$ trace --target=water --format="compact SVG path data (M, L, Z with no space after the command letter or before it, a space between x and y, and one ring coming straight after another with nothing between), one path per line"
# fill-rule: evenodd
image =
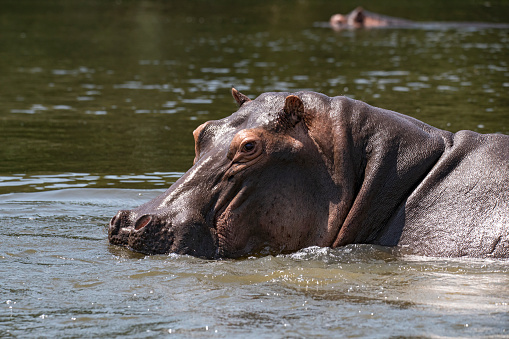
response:
M87 189L54 190L32 193L15 193L1 196L0 208L6 212L0 220L2 224L0 265L2 305L0 320L1 337L18 336L156 337L177 333L184 337L244 337L419 336L504 337L509 335L509 264L505 260L443 259L403 256L388 249L366 246L350 246L338 249L310 248L291 255L235 260L210 261L183 256L144 256L107 244L105 223L112 210L136 205L156 195L156 190L124 189Z
M2 305L0 332L1 336L96 337L158 337L162 335L179 334L183 337L198 336L216 337L243 336L254 337L365 336L457 336L468 337L509 335L509 265L505 260L443 259L402 256L387 249L368 246L350 246L338 249L310 248L291 255L235 260L210 261L183 256L144 256L107 244L105 222L112 210L136 205L155 196L158 191L135 189L88 189L55 190L32 193L15 193L1 196L0 207L5 213L0 220L2 224L0 265Z
M469 129L489 133L509 133L509 29L481 26L424 26L419 28L334 32L322 26L332 13L349 11L359 4L352 1L258 1L253 3L152 1L29 1L3 1L0 13L0 210L0 337L241 337L509 337L509 261L410 257L389 249L366 246L350 246L338 249L308 248L292 255L234 260L210 261L183 256L144 256L108 244L106 224L116 211L145 203L176 181L192 164L194 148L191 132L202 122L227 116L236 109L229 92L232 85L253 98L265 91L315 90L332 96L342 94L415 117L440 128L451 130ZM509 5L501 1L433 1L402 6L397 1L362 3L369 10L420 21L485 21L499 24L509 17Z

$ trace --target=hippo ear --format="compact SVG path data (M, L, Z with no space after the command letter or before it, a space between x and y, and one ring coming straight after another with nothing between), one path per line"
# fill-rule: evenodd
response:
M287 120L294 126L303 118L304 114L304 105L301 99L294 95L288 95L285 100L284 112Z
M351 14L351 18L352 22L349 24L353 25L357 24L358 25L363 25L364 23L365 18L364 9L361 7L357 7Z
M234 88L232 88L232 95L236 101L237 102L239 109L245 102L252 101L247 96L241 93Z

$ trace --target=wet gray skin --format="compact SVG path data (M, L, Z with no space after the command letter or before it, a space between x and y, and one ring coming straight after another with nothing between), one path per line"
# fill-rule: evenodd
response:
M239 257L247 255L291 252L310 246L335 247L353 243L367 243L388 246L400 246L410 253L435 256L509 257L509 137L504 135L483 135L468 131L461 131L455 134L437 129L410 117L343 97L331 98L315 92L281 93L264 93L253 101L233 88L232 92L240 109L227 118L203 124L194 131L196 155L193 167L163 194L133 210L122 210L110 221L109 240L112 244L128 246L135 251L149 254L164 253L188 254L204 258Z

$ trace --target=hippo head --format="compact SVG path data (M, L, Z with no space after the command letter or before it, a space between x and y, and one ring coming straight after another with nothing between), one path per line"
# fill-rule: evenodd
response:
M195 154L194 165L163 194L133 210L121 210L111 221L109 227L109 240L111 244L124 245L135 251L149 254L178 253L207 258L238 257L255 254L281 253L294 251L311 245L330 246L334 240L335 231L327 228L330 206L341 189L332 182L319 147L310 135L308 127L313 123L313 116L305 109L302 99L297 95L286 93L265 93L253 100L233 89L232 93L239 107L238 111L224 119L204 123L193 132L195 143Z
M364 9L362 7L358 7L348 14L345 15L341 14L334 14L330 19L330 24L333 28L337 29L346 28L360 28L364 26L366 17Z

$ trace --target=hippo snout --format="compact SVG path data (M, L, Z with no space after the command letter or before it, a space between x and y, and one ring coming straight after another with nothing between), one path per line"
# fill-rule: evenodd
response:
M129 210L120 210L111 220L109 226L109 240L111 244L126 246L138 252L149 254L160 254L169 252L173 241L173 234L171 225L169 222L151 214L144 214L139 216Z
M109 227L109 239L112 244L123 245L127 244L128 237L131 231L130 227L131 219L131 212L127 210L121 210L110 220Z

